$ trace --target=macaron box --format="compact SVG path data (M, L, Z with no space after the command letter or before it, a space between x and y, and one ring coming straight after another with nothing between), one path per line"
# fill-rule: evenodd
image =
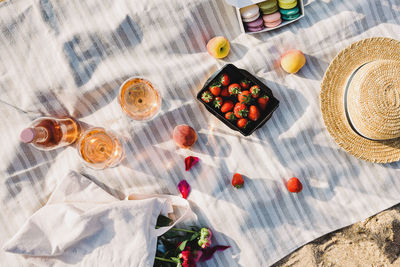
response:
M304 7L303 0L266 0L262 1L258 0L225 0L236 7L237 15L242 32L249 34L251 34L269 31L288 25L304 17Z
M273 113L279 105L279 101L274 97L270 88L269 88L254 76L245 70L238 68L232 64L227 64L219 70L214 73L205 83L203 87L197 94L197 98L206 108L210 112L231 129L238 131L245 136L252 134L255 130L263 126L271 117Z

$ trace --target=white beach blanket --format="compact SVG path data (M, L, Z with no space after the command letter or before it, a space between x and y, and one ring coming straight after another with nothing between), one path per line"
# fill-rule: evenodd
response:
M186 179L193 188L189 198L191 207L198 216L197 224L209 226L215 234L215 243L233 246L226 251L217 253L207 266L268 266L302 245L324 234L358 221L400 202L399 163L383 165L364 162L347 154L336 145L324 127L319 106L320 81L329 63L338 52L353 42L376 35L400 39L400 4L398 0L309 1L305 9L305 17L290 25L274 31L249 36L240 32L234 8L219 0L117 0L113 1L103 0L10 0L0 2L0 168L1 186L0 245L4 245L24 224L30 216L44 206L59 180L72 170L82 173L115 197L122 198L129 192L148 194L178 194L176 187L180 180ZM268 85L281 102L270 121L248 138L229 129L210 114L195 99L196 94L210 75L227 61L249 71ZM19 132L35 118L44 114L72 116L88 124L115 130L126 139L128 156L119 167L95 172L83 166L74 147L47 152L41 152L19 142ZM162 112L154 119L145 123L133 122L122 114L116 99L119 85L129 76L144 76L158 85L163 97ZM297 75L287 75L276 62L287 49L300 49L306 54L307 64ZM193 126L198 133L198 143L190 150L178 150L171 139L173 127L184 123ZM205 48L207 41L216 35L226 36L231 41L231 53L226 59L217 61L208 55ZM0 266L26 266L26 258L0 250ZM303 184L304 190L298 195L287 193L283 180L297 175ZM234 172L246 175L244 188L236 191L229 183ZM202 159L189 173L184 171L183 159L190 154Z

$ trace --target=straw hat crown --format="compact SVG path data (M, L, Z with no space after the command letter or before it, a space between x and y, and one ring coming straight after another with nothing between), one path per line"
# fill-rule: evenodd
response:
M400 137L400 61L394 60L375 60L364 64L354 71L347 81L347 86L345 96L346 115L352 128L360 135L368 139L375 140L388 140Z

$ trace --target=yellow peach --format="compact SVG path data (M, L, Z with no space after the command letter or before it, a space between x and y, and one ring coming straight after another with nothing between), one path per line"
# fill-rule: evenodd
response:
M288 50L281 58L281 65L284 70L289 73L296 73L305 65L306 61L304 54L299 50Z
M208 53L215 58L219 58L218 59L226 57L228 54L230 49L230 45L228 40L225 37L221 36L217 36L208 41L207 46Z

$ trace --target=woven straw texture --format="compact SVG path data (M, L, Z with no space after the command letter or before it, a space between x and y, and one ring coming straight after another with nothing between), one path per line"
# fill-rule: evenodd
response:
M347 103L348 114L355 129L363 136L375 140L385 140L398 138L400 133L400 97L399 93L400 87L400 61L388 60L380 60L368 63L359 69L348 84Z
M355 95L354 90L360 88L359 99L353 99L358 106L358 112L354 112L357 106L349 107L349 113L353 114L352 121L360 132L373 139L388 139L394 137L399 128L399 111L395 109L398 105L398 91L392 86L399 80L388 68L398 72L398 65L392 61L400 62L400 42L392 39L379 37L365 39L355 43L340 52L330 64L324 76L321 87L321 107L324 121L329 132L338 144L344 149L355 156L368 161L380 163L388 163L400 160L400 139L394 139L383 141L375 141L367 139L354 132L347 120L343 101L346 84L350 76L357 68L366 63L382 60L391 60L391 62L376 62L372 64L366 64L354 77L349 89L349 95ZM362 78L357 76L367 74L373 74L362 82ZM378 103L385 103L380 107ZM377 129L379 124L381 128Z

